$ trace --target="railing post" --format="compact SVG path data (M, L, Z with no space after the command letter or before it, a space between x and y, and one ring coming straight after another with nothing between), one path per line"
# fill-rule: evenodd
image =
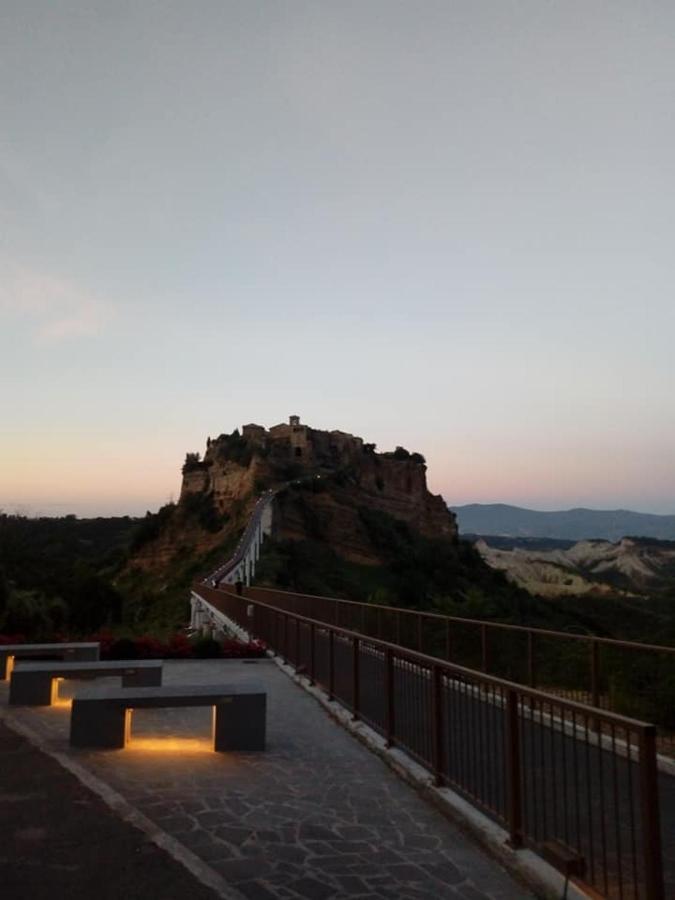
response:
M312 621L310 624L310 670L309 674L310 678L310 685L315 685L315 639L316 637L315 626Z
M528 657L527 661L528 669L528 685L534 689L536 681L535 659L534 650L534 636L532 631L528 630L527 634L528 640Z
M382 615L381 617L382 610L378 606L376 616L376 628L377 638L381 640L381 621Z
M449 662L451 658L451 627L450 620L449 617L446 621L446 658Z
M385 650L385 722L386 746L391 747L393 743L393 738L395 726L394 711L394 676L393 653L391 647L387 646Z
M488 649L487 628L486 624L481 624L481 670L486 673L488 668Z
M522 802L521 779L521 752L518 711L518 693L510 688L507 693L506 718L506 775L508 804L507 813L508 819L509 841L510 846L514 848L521 847L523 842L522 831Z
M422 618L420 614L416 612L417 626L417 648L419 652L422 652Z
M441 785L443 772L443 717L442 672L440 666L433 666L431 670L432 705L432 765L435 785Z
M281 653L283 663L286 664L288 663L288 626L287 617L286 613L282 613L283 629L283 635Z
M591 689L592 705L598 707L600 703L599 667L599 646L596 640L592 639L590 642L590 659L591 681Z
M359 695L360 697L359 662L360 639L354 636L353 641L353 665L352 678L353 682L352 689L352 720L358 720L359 716Z
M396 641L397 645L401 646L401 638L400 611L397 610L395 615L396 629Z
M665 893L663 875L658 784L658 771L656 751L656 726L648 725L641 730L639 738L640 768L640 796L643 837L642 843L644 858L646 900L663 900Z
M335 663L334 660L334 631L330 628L328 633L329 641L329 666L328 689L328 700L333 702L334 698Z
M300 620L296 616L295 621L295 662L296 674L300 664Z

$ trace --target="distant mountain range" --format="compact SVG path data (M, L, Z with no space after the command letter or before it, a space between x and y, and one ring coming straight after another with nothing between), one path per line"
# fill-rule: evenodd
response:
M449 507L457 515L459 534L467 534L562 539L575 541L590 539L617 541L626 536L640 537L664 540L675 540L675 515L661 515L641 513L625 510L595 510L578 508L562 511L543 512L504 504L470 504L462 506Z

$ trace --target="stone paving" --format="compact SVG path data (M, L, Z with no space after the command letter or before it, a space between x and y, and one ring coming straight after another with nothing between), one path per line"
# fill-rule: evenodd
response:
M67 746L69 711L65 705L42 710L13 708L12 714L40 735L52 749L67 753L199 857L249 900L367 900L424 900L428 898L463 898L467 900L506 900L533 896L402 780L327 715L317 702L287 677L271 660L251 662L237 661L166 662L164 684L207 684L255 678L263 683L268 693L268 750L263 753L216 754L207 749L211 725L210 709L140 710L134 714L131 746L123 751L73 751ZM90 692L109 680L76 685L77 693ZM0 687L0 704L6 705L6 686ZM164 743L147 743L161 735ZM64 693L75 683L61 685Z

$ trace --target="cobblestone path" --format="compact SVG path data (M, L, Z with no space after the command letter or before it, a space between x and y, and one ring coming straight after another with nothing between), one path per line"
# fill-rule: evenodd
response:
M221 755L206 750L211 710L141 710L135 713L131 747L123 751L103 752L76 751L68 749L68 708L13 710L15 716L41 734L53 748L69 754L193 852L249 900L352 900L428 900L432 898L463 898L467 900L514 900L532 895L330 717L271 661L263 660L252 664L239 661L166 662L164 684L200 684L255 678L262 681L268 693L268 750L263 753ZM191 739L182 751L143 747L143 739L162 735L168 747L177 747L176 740ZM76 685L80 694L106 682Z

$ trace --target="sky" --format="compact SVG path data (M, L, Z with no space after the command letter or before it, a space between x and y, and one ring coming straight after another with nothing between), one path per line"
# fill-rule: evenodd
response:
M545 510L581 506L675 513L675 251L675 3L581 0L146 0L0 0L0 509L31 514L143 514L178 496L184 454L204 448L206 438L253 421L270 427L296 413L312 427L349 431L387 450L401 445L426 455L430 488L451 503L506 502Z

